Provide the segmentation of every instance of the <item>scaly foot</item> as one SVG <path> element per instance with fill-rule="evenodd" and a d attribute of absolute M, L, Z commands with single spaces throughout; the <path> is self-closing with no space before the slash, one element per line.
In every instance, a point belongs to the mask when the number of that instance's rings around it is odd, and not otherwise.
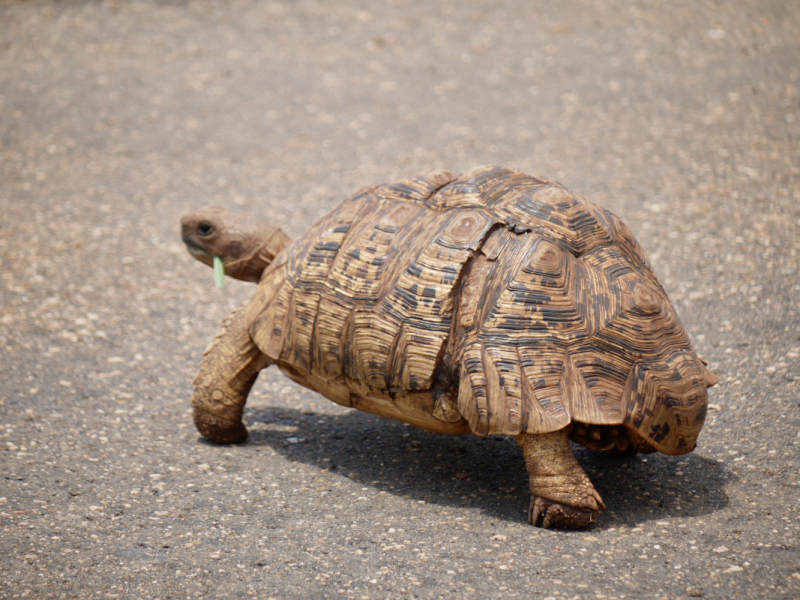
<path fill-rule="evenodd" d="M 530 475 L 530 486 L 532 498 L 529 510 L 529 522 L 536 526 L 541 519 L 543 528 L 556 527 L 572 529 L 583 528 L 594 522 L 605 505 L 586 474 L 578 464 L 570 447 L 566 429 L 548 434 L 522 434 L 517 437 L 517 442 L 523 448 L 527 469 Z"/>

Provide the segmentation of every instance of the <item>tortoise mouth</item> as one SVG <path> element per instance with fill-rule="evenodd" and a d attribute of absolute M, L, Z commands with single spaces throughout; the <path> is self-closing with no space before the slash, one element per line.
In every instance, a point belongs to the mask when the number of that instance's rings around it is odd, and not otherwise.
<path fill-rule="evenodd" d="M 213 259 L 212 255 L 205 249 L 187 241 L 186 244 L 188 252 L 195 258 L 205 263 L 210 264 Z"/>

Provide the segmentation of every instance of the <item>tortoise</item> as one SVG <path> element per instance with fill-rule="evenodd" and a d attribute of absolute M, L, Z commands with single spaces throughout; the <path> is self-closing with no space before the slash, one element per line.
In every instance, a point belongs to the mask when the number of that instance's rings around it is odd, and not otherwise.
<path fill-rule="evenodd" d="M 246 398 L 260 371 L 273 363 L 289 378 L 337 403 L 439 433 L 514 436 L 523 451 L 532 493 L 528 519 L 545 527 L 582 528 L 594 522 L 605 505 L 573 454 L 569 440 L 596 451 L 684 454 L 693 451 L 707 411 L 707 388 L 719 381 L 698 355 L 639 243 L 620 218 L 554 182 L 502 167 L 480 167 L 462 176 L 439 169 L 395 183 L 365 188 L 340 204 L 294 242 L 274 226 L 216 208 L 202 210 L 182 218 L 182 237 L 192 255 L 209 265 L 218 256 L 231 276 L 259 283 L 251 301 L 226 318 L 214 342 L 206 350 L 193 384 L 193 416 L 198 432 L 214 443 L 241 443 L 248 437 L 241 419 Z"/>

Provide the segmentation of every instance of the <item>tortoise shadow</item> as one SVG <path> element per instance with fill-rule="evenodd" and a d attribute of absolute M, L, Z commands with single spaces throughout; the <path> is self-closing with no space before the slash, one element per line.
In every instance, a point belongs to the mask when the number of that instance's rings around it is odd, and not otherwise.
<path fill-rule="evenodd" d="M 491 518 L 525 523 L 530 496 L 522 451 L 512 437 L 435 434 L 393 421 L 353 410 L 333 415 L 280 407 L 251 407 L 244 416 L 250 435 L 247 445 L 269 446 L 290 461 L 299 462 L 345 476 L 356 482 L 394 495 L 434 504 L 458 507 L 477 507 Z M 577 458 L 608 506 L 596 528 L 632 526 L 653 520 L 663 520 L 712 514 L 729 504 L 724 486 L 736 479 L 723 465 L 695 454 L 673 457 L 660 454 L 625 456 L 594 452 L 573 445 Z"/>

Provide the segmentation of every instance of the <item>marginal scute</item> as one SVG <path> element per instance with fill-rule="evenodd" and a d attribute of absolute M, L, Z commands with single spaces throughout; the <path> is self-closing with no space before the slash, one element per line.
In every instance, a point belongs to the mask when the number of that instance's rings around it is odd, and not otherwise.
<path fill-rule="evenodd" d="M 387 390 L 386 380 L 390 352 L 400 324 L 384 315 L 376 314 L 369 310 L 357 309 L 353 315 L 353 330 L 352 337 L 346 343 L 350 350 L 350 357 L 346 363 L 345 376 L 351 379 L 365 382 L 373 390 Z"/>
<path fill-rule="evenodd" d="M 517 351 L 513 347 L 487 346 L 484 350 L 484 368 L 487 374 L 487 401 L 490 416 L 488 433 L 507 433 L 514 436 L 522 430 L 522 423 L 524 407 L 521 395 L 521 373 Z"/>
<path fill-rule="evenodd" d="M 703 366 L 692 352 L 676 349 L 655 360 L 636 364 L 627 383 L 624 398 L 625 410 L 624 425 L 660 452 L 675 455 L 687 453 L 694 449 L 697 436 L 704 423 L 707 409 L 707 397 Z"/>
<path fill-rule="evenodd" d="M 526 416 L 523 431 L 546 432 L 557 431 L 569 425 L 571 417 L 562 382 L 566 354 L 563 348 L 554 345 L 540 350 L 535 347 L 519 347 L 518 351 L 523 374 L 521 383 L 525 400 Z"/>
<path fill-rule="evenodd" d="M 447 333 L 443 332 L 436 333 L 411 324 L 404 324 L 395 338 L 391 364 L 387 372 L 389 379 L 386 389 L 391 389 L 395 388 L 410 391 L 427 390 L 432 387 L 441 351 L 447 338 Z"/>
<path fill-rule="evenodd" d="M 323 296 L 320 300 L 314 334 L 314 353 L 312 373 L 317 376 L 327 381 L 334 381 L 342 377 L 342 371 L 346 321 L 350 315 L 351 308 L 349 304 L 335 297 Z"/>
<path fill-rule="evenodd" d="M 282 347 L 283 331 L 286 324 L 287 311 L 291 297 L 291 287 L 286 280 L 287 266 L 283 265 L 263 277 L 250 304 L 247 309 L 246 318 L 252 339 L 266 356 L 275 361 L 279 359 Z"/>
<path fill-rule="evenodd" d="M 589 343 L 569 351 L 569 369 L 565 378 L 565 397 L 570 399 L 572 418 L 583 423 L 615 425 L 622 423 L 623 413 L 620 400 L 623 393 L 628 365 L 610 359 L 598 351 L 596 346 Z"/>
<path fill-rule="evenodd" d="M 483 362 L 482 349 L 480 343 L 473 343 L 462 351 L 460 363 L 460 380 L 458 396 L 458 405 L 459 411 L 465 418 L 469 424 L 471 431 L 483 436 L 489 432 L 489 409 L 487 395 L 487 380 L 497 373 L 492 369 L 486 369 Z"/>

